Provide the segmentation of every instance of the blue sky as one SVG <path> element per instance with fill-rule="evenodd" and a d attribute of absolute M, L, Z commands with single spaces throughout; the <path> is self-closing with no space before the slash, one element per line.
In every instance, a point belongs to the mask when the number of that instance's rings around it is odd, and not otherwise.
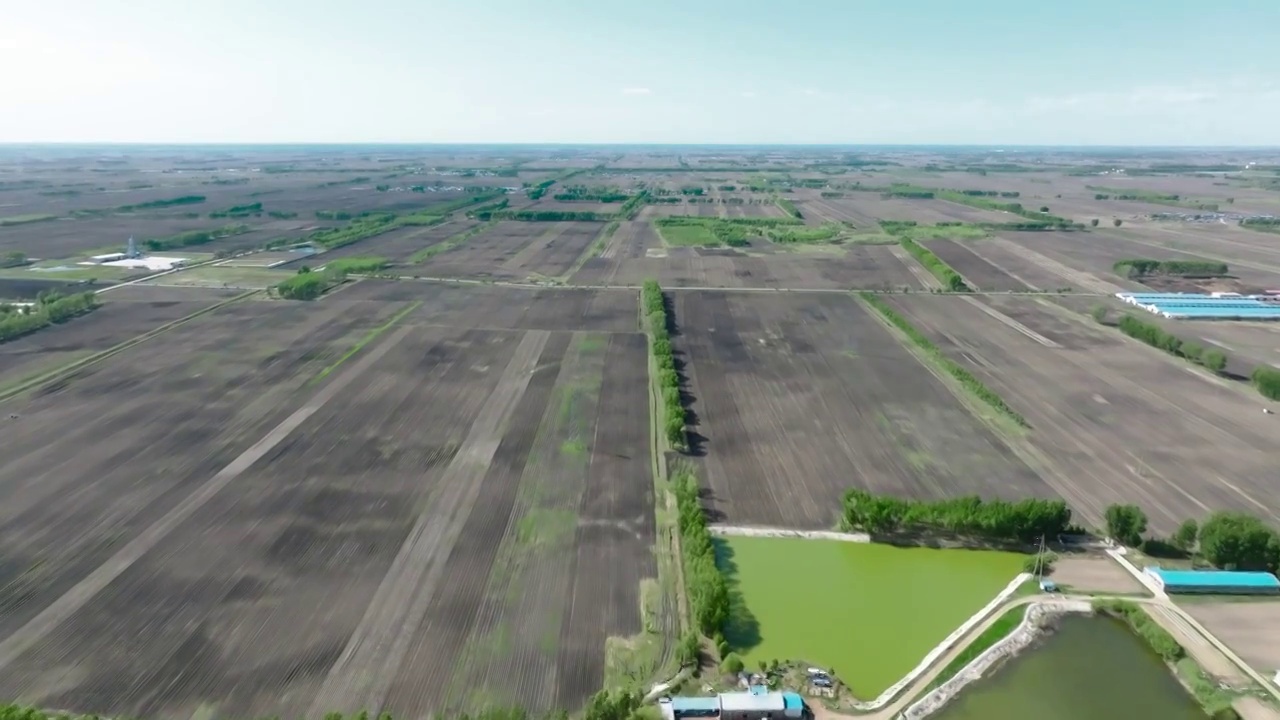
<path fill-rule="evenodd" d="M 1042 2 L 797 0 L 305 0 L 64 0 L 11 3 L 0 25 L 0 59 L 5 86 L 0 96 L 0 142 L 533 142 L 1280 145 L 1280 0 L 1222 0 L 1213 4 L 1160 0 Z"/>

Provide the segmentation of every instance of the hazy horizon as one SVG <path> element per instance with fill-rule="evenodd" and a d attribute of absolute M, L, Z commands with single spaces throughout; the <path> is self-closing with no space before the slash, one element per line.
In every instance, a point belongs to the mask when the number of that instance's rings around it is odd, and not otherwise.
<path fill-rule="evenodd" d="M 1069 6 L 1029 6 L 1004 0 L 965 5 L 929 0 L 908 5 L 815 0 L 783 6 L 761 0 L 715 0 L 694 4 L 663 0 L 626 7 L 574 0 L 415 3 L 403 0 L 376 3 L 226 0 L 211 6 L 178 6 L 158 0 L 72 0 L 60 5 L 22 4 L 8 11 L 0 35 L 0 63 L 24 70 L 12 78 L 0 118 L 0 144 L 408 144 L 1048 147 L 1252 148 L 1280 146 L 1280 77 L 1280 3 L 1237 0 L 1205 13 L 1198 7 L 1082 0 Z"/>

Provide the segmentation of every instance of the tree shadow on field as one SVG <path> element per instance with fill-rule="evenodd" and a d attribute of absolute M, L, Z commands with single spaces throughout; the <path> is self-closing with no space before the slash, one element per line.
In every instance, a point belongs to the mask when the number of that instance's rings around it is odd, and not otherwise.
<path fill-rule="evenodd" d="M 700 487 L 698 495 L 700 504 L 709 524 L 722 523 L 726 521 L 728 517 L 726 513 L 719 509 L 718 498 L 714 490 L 708 487 Z"/>
<path fill-rule="evenodd" d="M 748 607 L 740 586 L 739 570 L 732 547 L 722 538 L 713 538 L 717 566 L 726 580 L 730 602 L 730 610 L 729 617 L 724 627 L 724 635 L 732 650 L 744 653 L 749 652 L 760 644 L 762 640 L 758 621 Z"/>

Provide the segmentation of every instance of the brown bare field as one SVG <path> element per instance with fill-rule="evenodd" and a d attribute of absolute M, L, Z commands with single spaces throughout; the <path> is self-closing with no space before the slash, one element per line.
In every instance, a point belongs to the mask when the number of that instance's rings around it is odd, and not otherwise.
<path fill-rule="evenodd" d="M 1212 602 L 1197 599 L 1180 603 L 1181 607 L 1257 671 L 1269 677 L 1280 665 L 1280 646 L 1273 640 L 1280 629 L 1280 602 L 1272 600 L 1231 600 Z"/>
<path fill-rule="evenodd" d="M 969 244 L 943 239 L 927 241 L 927 247 L 962 276 L 977 289 L 985 291 L 1020 291 L 1029 289 L 1027 285 L 997 266 L 977 254 Z"/>
<path fill-rule="evenodd" d="M 49 371 L 66 362 L 108 349 L 166 323 L 179 319 L 236 295 L 235 291 L 127 286 L 99 295 L 103 306 L 91 313 L 11 341 L 0 343 L 0 386 Z"/>
<path fill-rule="evenodd" d="M 635 290 L 610 290 L 556 289 L 529 290 L 479 285 L 452 286 L 431 282 L 363 280 L 341 292 L 340 298 L 346 303 L 396 303 L 422 300 L 427 315 L 420 323 L 511 330 L 579 331 L 598 333 L 632 333 L 640 330 Z"/>
<path fill-rule="evenodd" d="M 413 254 L 425 248 L 438 244 L 479 224 L 478 221 L 460 218 L 442 224 L 428 227 L 404 227 L 354 243 L 322 254 L 310 256 L 301 256 L 297 259 L 317 264 L 346 257 L 371 256 L 385 257 L 395 262 L 407 261 Z"/>
<path fill-rule="evenodd" d="M 423 276 L 523 280 L 538 276 L 556 277 L 568 272 L 606 225 L 599 223 L 577 222 L 514 222 L 504 221 L 470 238 L 459 246 L 435 256 L 418 266 Z"/>
<path fill-rule="evenodd" d="M 719 522 L 806 529 L 832 528 L 839 514 L 841 494 L 851 486 L 923 499 L 969 493 L 992 497 L 1052 496 L 1052 491 L 996 437 L 970 415 L 954 395 L 894 339 L 886 327 L 846 294 L 767 295 L 712 292 L 674 293 L 679 332 L 673 339 L 688 377 L 693 439 L 711 495 L 708 501 Z"/>
<path fill-rule="evenodd" d="M 1042 299 L 999 296 L 972 298 L 897 296 L 886 300 L 900 310 L 946 354 L 970 370 L 1028 420 L 1032 428 L 1024 440 L 1044 461 L 1037 468 L 1052 487 L 1091 523 L 1100 525 L 1106 505 L 1129 501 L 1147 509 L 1154 532 L 1171 533 L 1183 519 L 1200 518 L 1215 509 L 1239 509 L 1275 519 L 1276 491 L 1266 480 L 1270 451 L 1280 434 L 1280 427 L 1258 411 L 1258 403 L 1252 392 L 1215 377 Z"/>
<path fill-rule="evenodd" d="M 549 198 L 557 190 L 558 186 L 552 186 L 544 198 L 539 199 L 524 209 L 535 211 L 593 212 L 605 215 L 616 214 L 623 203 L 607 203 L 583 201 L 559 201 Z"/>
<path fill-rule="evenodd" d="M 1053 565 L 1052 580 L 1058 584 L 1069 587 L 1071 592 L 1112 593 L 1145 593 L 1144 588 L 1132 575 L 1111 558 L 1104 555 L 1098 556 L 1067 554 L 1060 557 Z"/>
<path fill-rule="evenodd" d="M 641 257 L 592 258 L 570 280 L 575 285 L 590 285 L 604 282 L 637 286 L 649 278 L 656 278 L 664 287 L 733 288 L 801 288 L 834 290 L 923 288 L 922 283 L 890 246 L 857 245 L 790 252 L 780 252 L 767 243 L 749 253 L 731 249 L 673 248 L 663 250 L 657 255 Z"/>
<path fill-rule="evenodd" d="M 1280 287 L 1280 235 L 1252 231 L 1231 225 L 1183 224 L 1156 222 L 1129 224 L 1111 232 L 1126 239 L 1134 250 L 1147 252 L 1147 256 L 1179 255 L 1195 259 L 1209 259 L 1227 262 L 1233 276 L 1239 277 L 1248 289 L 1270 289 Z"/>
<path fill-rule="evenodd" d="M 876 220 L 914 220 L 923 224 L 933 224 L 941 222 L 1009 222 L 1010 214 L 975 208 L 937 199 L 920 199 L 882 198 L 879 193 L 848 191 L 843 198 L 820 199 L 815 201 L 838 211 L 843 209 L 850 214 L 850 219 L 857 223 L 857 218 L 872 218 Z"/>
<path fill-rule="evenodd" d="M 238 302 L 161 335 L 63 384 L 5 405 L 22 418 L 11 423 L 0 466 L 0 543 L 5 561 L 0 567 L 0 690 L 38 705 L 131 716 L 297 716 L 374 707 L 408 718 L 504 702 L 539 710 L 577 707 L 603 683 L 606 637 L 641 631 L 640 581 L 655 576 L 652 479 L 649 475 L 647 345 L 637 328 L 634 292 L 549 291 L 365 281 L 322 303 Z M 407 305 L 378 294 L 408 288 L 433 288 L 413 299 L 423 304 L 319 383 L 307 383 L 366 331 Z M 590 332 L 590 310 L 573 315 L 574 303 L 600 304 L 619 311 Z M 502 328 L 500 307 L 525 306 Z M 541 317 L 575 331 L 535 328 Z"/>

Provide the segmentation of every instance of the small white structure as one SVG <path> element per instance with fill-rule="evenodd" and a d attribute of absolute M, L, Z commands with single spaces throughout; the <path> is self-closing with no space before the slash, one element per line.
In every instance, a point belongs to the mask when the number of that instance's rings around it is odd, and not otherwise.
<path fill-rule="evenodd" d="M 128 258 L 105 262 L 100 264 L 112 267 L 133 268 L 157 271 L 170 270 L 181 266 L 186 262 L 185 258 L 153 256 L 134 258 Z"/>
<path fill-rule="evenodd" d="M 116 253 L 113 253 L 91 256 L 90 260 L 98 264 L 126 259 L 128 257 L 126 253 L 120 252 Z"/>

